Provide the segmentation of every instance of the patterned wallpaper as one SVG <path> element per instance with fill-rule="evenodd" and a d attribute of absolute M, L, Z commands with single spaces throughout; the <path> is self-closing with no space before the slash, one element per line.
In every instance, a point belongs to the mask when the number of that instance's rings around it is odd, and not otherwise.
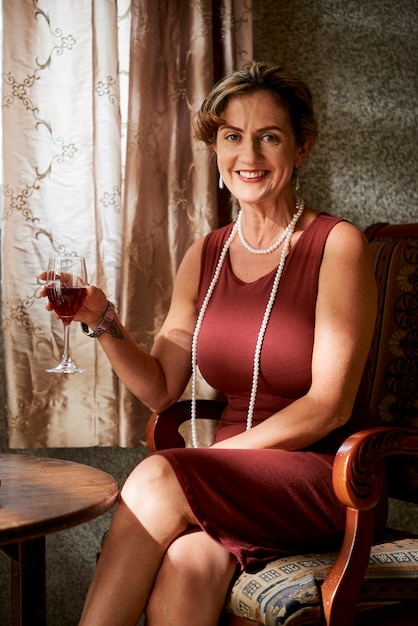
<path fill-rule="evenodd" d="M 417 183 L 418 179 L 418 121 L 418 3 L 413 0 L 280 0 L 253 0 L 255 59 L 279 62 L 308 82 L 314 95 L 320 131 L 320 137 L 300 177 L 302 196 L 316 208 L 349 218 L 362 228 L 375 221 L 407 222 L 418 219 Z"/>

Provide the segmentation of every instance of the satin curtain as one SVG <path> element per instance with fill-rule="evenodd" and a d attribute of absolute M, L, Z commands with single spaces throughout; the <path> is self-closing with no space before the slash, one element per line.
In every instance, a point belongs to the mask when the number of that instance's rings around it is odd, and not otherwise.
<path fill-rule="evenodd" d="M 216 78 L 252 57 L 251 10 L 249 1 L 221 2 L 170 0 L 163 1 L 59 0 L 3 0 L 3 124 L 4 200 L 2 248 L 3 322 L 9 446 L 14 447 L 139 446 L 149 411 L 118 382 L 97 342 L 84 336 L 75 322 L 71 332 L 72 356 L 87 372 L 69 376 L 48 374 L 44 370 L 60 358 L 63 336 L 62 323 L 47 313 L 39 296 L 38 274 L 46 265 L 49 255 L 76 254 L 86 256 L 90 281 L 103 287 L 138 343 L 148 349 L 167 311 L 174 275 L 186 248 L 195 239 L 218 225 L 218 206 L 215 164 L 209 149 L 193 141 L 190 119 Z"/>
<path fill-rule="evenodd" d="M 126 218 L 122 283 L 122 302 L 123 320 L 139 344 L 149 349 L 167 311 L 174 277 L 185 251 L 193 241 L 218 226 L 217 170 L 213 150 L 193 140 L 192 117 L 217 79 L 252 57 L 252 26 L 249 2 L 207 2 L 174 1 L 146 2 L 132 2 L 132 26 L 128 139 L 125 200 Z M 149 412 L 121 385 L 121 439 L 125 445 L 135 445 Z M 201 384 L 201 395 L 206 391 Z"/>

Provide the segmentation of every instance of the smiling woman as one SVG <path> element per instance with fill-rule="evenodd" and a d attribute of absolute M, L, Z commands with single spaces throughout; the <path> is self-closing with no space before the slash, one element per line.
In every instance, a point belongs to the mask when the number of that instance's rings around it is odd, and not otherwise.
<path fill-rule="evenodd" d="M 194 626 L 197 613 L 203 626 L 216 626 L 234 574 L 248 566 L 255 567 L 280 555 L 337 547 L 345 526 L 345 508 L 336 500 L 332 484 L 332 466 L 338 445 L 350 434 L 369 423 L 352 408 L 371 340 L 376 312 L 376 291 L 369 247 L 361 232 L 346 221 L 306 206 L 293 185 L 293 171 L 301 166 L 317 135 L 309 89 L 279 66 L 253 62 L 217 83 L 197 114 L 195 133 L 215 150 L 219 168 L 241 209 L 237 220 L 196 241 L 186 252 L 176 277 L 169 312 L 149 352 L 138 347 L 117 315 L 99 340 L 119 378 L 152 410 L 159 413 L 182 396 L 192 372 L 191 424 L 193 448 L 171 449 L 154 453 L 133 470 L 126 482 L 87 597 L 81 625 L 134 624 L 145 609 L 149 626 L 168 623 L 174 626 Z M 200 449 L 196 434 L 196 387 L 198 367 L 204 379 L 227 399 L 212 446 Z M 76 318 L 93 327 L 106 306 L 106 295 L 91 285 Z M 375 518 L 377 531 L 385 522 L 386 504 L 384 498 Z M 281 502 L 281 506 L 273 509 L 270 502 Z"/>

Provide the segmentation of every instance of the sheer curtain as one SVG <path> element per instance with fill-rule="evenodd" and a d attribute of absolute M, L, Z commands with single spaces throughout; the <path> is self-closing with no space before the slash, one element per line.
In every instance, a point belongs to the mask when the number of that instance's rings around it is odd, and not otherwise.
<path fill-rule="evenodd" d="M 110 445 L 139 445 L 148 411 L 117 382 L 97 342 L 84 336 L 76 323 L 71 331 L 72 356 L 87 372 L 70 376 L 49 374 L 44 370 L 59 359 L 63 340 L 63 325 L 44 310 L 37 277 L 51 255 L 72 254 L 86 256 L 90 282 L 101 285 L 140 345 L 148 348 L 166 312 L 177 267 L 189 243 L 219 224 L 215 165 L 208 149 L 192 141 L 191 117 L 216 78 L 251 57 L 251 9 L 249 1 L 122 0 L 59 0 L 3 0 L 3 148 L 4 200 L 2 242 L 3 327 L 9 437 L 10 447 L 54 447 Z"/>

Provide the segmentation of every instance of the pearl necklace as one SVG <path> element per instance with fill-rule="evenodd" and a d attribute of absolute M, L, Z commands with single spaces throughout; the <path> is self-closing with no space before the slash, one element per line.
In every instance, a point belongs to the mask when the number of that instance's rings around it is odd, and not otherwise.
<path fill-rule="evenodd" d="M 255 350 L 251 392 L 250 397 L 246 423 L 246 431 L 251 429 L 257 391 L 260 365 L 261 350 L 270 315 L 274 304 L 290 243 L 296 224 L 304 209 L 304 200 L 297 197 L 297 211 L 285 231 L 284 244 L 270 295 L 266 307 L 259 332 Z M 210 300 L 220 275 L 221 270 L 229 248 L 234 238 L 239 230 L 238 217 L 222 250 L 213 276 L 198 316 L 192 340 L 192 350 L 191 403 L 191 430 L 192 444 L 194 448 L 198 447 L 196 427 L 196 395 L 197 373 L 197 342 L 205 313 Z M 281 245 L 276 242 L 275 246 Z"/>
<path fill-rule="evenodd" d="M 236 221 L 239 238 L 242 244 L 250 253 L 260 255 L 266 255 L 271 253 L 277 249 L 283 242 L 286 238 L 290 230 L 294 229 L 294 226 L 297 222 L 303 210 L 303 202 L 297 197 L 296 208 L 297 209 L 290 222 L 275 242 L 267 248 L 263 249 L 257 249 L 250 246 L 244 236 L 242 229 L 242 213 L 240 210 Z"/>

